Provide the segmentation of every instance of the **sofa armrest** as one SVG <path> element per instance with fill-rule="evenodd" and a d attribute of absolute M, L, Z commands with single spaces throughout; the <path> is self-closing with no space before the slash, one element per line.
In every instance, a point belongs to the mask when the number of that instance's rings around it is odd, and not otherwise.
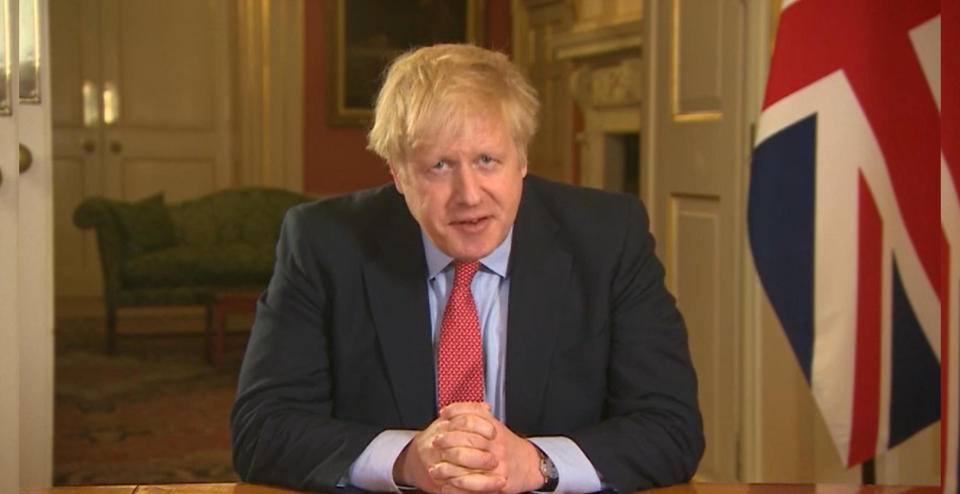
<path fill-rule="evenodd" d="M 111 205 L 109 200 L 101 197 L 92 197 L 86 199 L 79 204 L 74 212 L 73 221 L 76 226 L 87 229 L 92 228 L 111 223 L 116 227 L 116 221 L 111 211 Z"/>
<path fill-rule="evenodd" d="M 73 219 L 75 226 L 86 229 L 96 229 L 102 257 L 115 260 L 125 257 L 128 251 L 126 239 L 119 222 L 113 210 L 113 201 L 100 197 L 93 197 L 85 200 L 75 209 Z"/>
<path fill-rule="evenodd" d="M 125 235 L 113 209 L 114 201 L 100 197 L 92 197 L 83 201 L 74 211 L 73 221 L 76 226 L 83 229 L 95 229 L 97 237 L 100 256 L 101 268 L 103 273 L 105 302 L 109 305 L 114 305 L 120 287 L 119 276 L 119 265 L 127 256 L 129 251 Z"/>

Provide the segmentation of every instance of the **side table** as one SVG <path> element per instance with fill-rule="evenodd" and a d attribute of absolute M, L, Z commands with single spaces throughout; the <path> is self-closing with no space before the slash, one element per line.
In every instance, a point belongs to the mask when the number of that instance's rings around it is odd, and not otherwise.
<path fill-rule="evenodd" d="M 206 344 L 207 348 L 207 357 L 217 368 L 223 364 L 223 351 L 226 326 L 226 316 L 230 314 L 245 313 L 254 314 L 260 293 L 254 292 L 219 292 L 212 295 L 209 312 L 213 319 L 213 324 L 207 326 Z"/>

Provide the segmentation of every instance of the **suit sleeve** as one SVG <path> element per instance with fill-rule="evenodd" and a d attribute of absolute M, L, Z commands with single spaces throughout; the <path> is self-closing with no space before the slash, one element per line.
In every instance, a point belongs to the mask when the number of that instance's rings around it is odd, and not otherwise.
<path fill-rule="evenodd" d="M 604 484 L 622 493 L 685 482 L 692 478 L 704 450 L 702 423 L 697 401 L 697 383 L 688 348 L 686 328 L 673 298 L 664 286 L 664 269 L 654 253 L 654 241 L 648 230 L 647 216 L 640 202 L 633 202 L 627 217 L 626 231 L 611 283 L 610 308 L 610 353 L 608 362 L 605 419 L 596 425 L 577 431 L 571 435 L 601 474 Z"/>
<path fill-rule="evenodd" d="M 339 420 L 333 417 L 333 392 L 330 355 L 327 342 L 328 308 L 331 287 L 315 246 L 309 244 L 304 231 L 309 227 L 295 208 L 288 212 L 281 229 L 274 272 L 268 287 L 259 300 L 255 320 L 240 372 L 236 399 L 231 414 L 231 425 L 234 467 L 244 481 L 277 485 L 301 490 L 336 491 L 352 463 L 382 428 Z"/>

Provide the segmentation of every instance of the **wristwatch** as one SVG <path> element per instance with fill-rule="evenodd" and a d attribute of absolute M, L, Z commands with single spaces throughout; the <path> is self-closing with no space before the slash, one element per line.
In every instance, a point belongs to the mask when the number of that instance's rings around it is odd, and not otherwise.
<path fill-rule="evenodd" d="M 555 491 L 558 485 L 559 477 L 558 471 L 550 458 L 537 446 L 537 450 L 540 457 L 539 469 L 545 480 L 542 486 L 535 491 L 539 492 L 551 492 Z"/>

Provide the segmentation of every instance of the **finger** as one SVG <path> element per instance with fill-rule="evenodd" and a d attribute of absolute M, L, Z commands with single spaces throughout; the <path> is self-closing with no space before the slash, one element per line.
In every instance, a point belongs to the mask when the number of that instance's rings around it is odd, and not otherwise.
<path fill-rule="evenodd" d="M 439 411 L 439 417 L 445 419 L 449 419 L 455 416 L 463 414 L 491 415 L 491 408 L 489 404 L 485 402 L 456 402 L 448 405 Z"/>
<path fill-rule="evenodd" d="M 447 430 L 449 425 L 449 420 L 441 418 L 437 418 L 425 429 L 421 432 L 424 434 L 431 434 L 435 435 L 442 432 Z"/>
<path fill-rule="evenodd" d="M 452 478 L 479 472 L 445 461 L 441 461 L 433 465 L 428 469 L 428 473 L 432 479 L 438 482 L 443 482 Z"/>
<path fill-rule="evenodd" d="M 491 440 L 497 437 L 497 429 L 495 425 L 496 420 L 491 417 L 483 417 L 473 414 L 458 415 L 450 419 L 446 425 L 445 431 L 456 431 L 471 432 Z"/>
<path fill-rule="evenodd" d="M 499 466 L 499 461 L 495 455 L 487 451 L 466 447 L 454 447 L 439 450 L 441 460 L 460 466 L 467 469 L 487 471 L 493 470 Z"/>
<path fill-rule="evenodd" d="M 480 434 L 459 430 L 452 430 L 435 436 L 432 443 L 433 447 L 439 449 L 455 447 L 468 447 L 483 450 L 489 450 L 489 439 Z"/>
<path fill-rule="evenodd" d="M 448 480 L 441 489 L 442 494 L 492 493 L 501 491 L 506 485 L 506 481 L 502 476 L 479 473 L 470 473 L 465 475 L 452 478 Z"/>

